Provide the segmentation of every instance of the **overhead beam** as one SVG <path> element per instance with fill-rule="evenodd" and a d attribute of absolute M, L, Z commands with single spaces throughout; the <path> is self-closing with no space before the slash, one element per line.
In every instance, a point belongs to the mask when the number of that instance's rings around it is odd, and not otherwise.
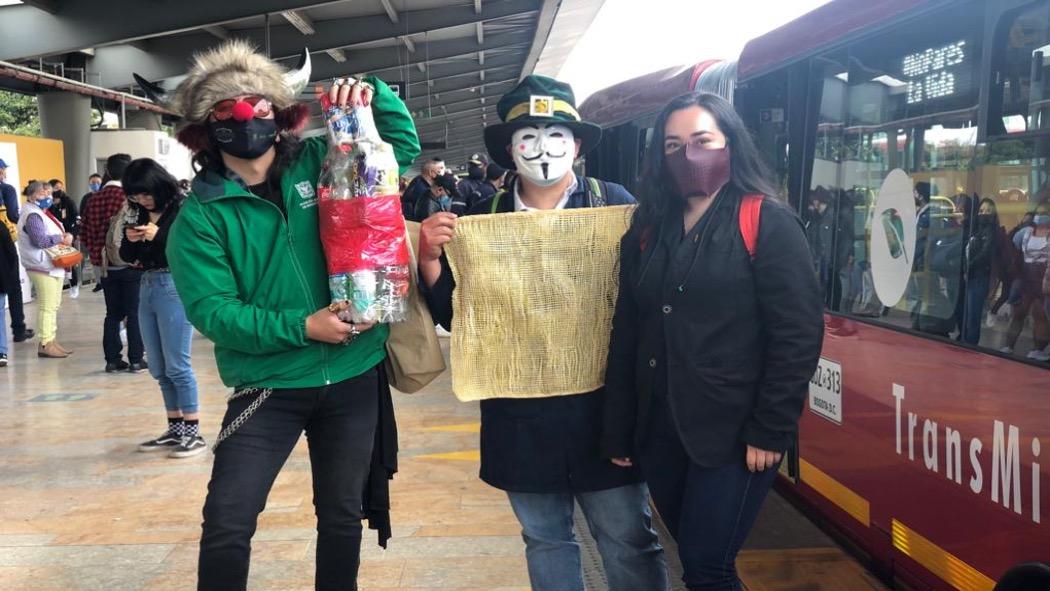
<path fill-rule="evenodd" d="M 348 53 L 348 61 L 340 65 L 327 58 L 314 60 L 313 80 L 324 80 L 361 72 L 373 72 L 392 69 L 399 66 L 414 66 L 419 63 L 425 63 L 429 57 L 412 53 L 407 63 L 401 62 L 395 52 L 390 52 L 388 48 L 372 48 Z M 433 42 L 429 46 L 428 55 L 431 60 L 473 55 L 477 50 L 472 38 Z M 492 49 L 525 42 L 532 34 L 524 31 L 488 36 L 484 49 Z"/>
<path fill-rule="evenodd" d="M 271 54 L 276 59 L 296 59 L 306 44 L 311 51 L 319 54 L 331 49 L 346 48 L 359 44 L 392 39 L 484 21 L 533 12 L 540 4 L 541 0 L 492 0 L 485 4 L 482 14 L 475 14 L 471 7 L 454 7 L 404 12 L 404 25 L 392 24 L 385 16 L 379 15 L 315 22 L 316 33 L 305 40 L 300 32 L 290 25 L 271 26 L 270 39 Z M 215 38 L 206 33 L 187 35 L 146 41 L 142 50 L 149 54 L 148 59 L 129 61 L 128 53 L 123 45 L 98 48 L 91 64 L 91 70 L 106 72 L 106 85 L 112 87 L 132 85 L 131 72 L 135 72 L 150 80 L 156 81 L 183 74 L 187 66 L 188 56 L 217 44 Z M 231 32 L 235 37 L 247 39 L 259 47 L 265 47 L 265 31 L 262 27 Z M 433 49 L 439 42 L 430 43 L 430 61 L 440 59 Z M 483 48 L 475 47 L 473 51 L 496 46 L 486 43 Z M 529 43 L 533 40 L 530 33 L 525 43 Z"/>
<path fill-rule="evenodd" d="M 546 46 L 558 12 L 561 6 L 561 0 L 543 0 L 543 4 L 539 14 L 533 38 L 532 47 L 525 61 L 520 75 L 522 79 L 528 75 L 532 74 L 543 50 Z"/>
<path fill-rule="evenodd" d="M 230 34 L 228 30 L 221 26 L 217 25 L 213 25 L 209 26 L 205 26 L 200 28 L 206 32 L 219 39 L 225 40 L 229 38 Z"/>
<path fill-rule="evenodd" d="M 59 4 L 57 0 L 22 0 L 22 4 L 28 5 L 53 15 L 59 11 Z"/>
<path fill-rule="evenodd" d="M 473 60 L 459 60 L 434 63 L 433 58 L 429 64 L 430 79 L 438 84 L 443 80 L 459 77 L 475 79 L 478 69 L 478 64 Z M 507 68 L 515 68 L 515 75 L 519 72 L 522 59 L 522 54 L 518 52 L 503 52 L 493 57 L 489 56 L 486 61 L 486 68 L 492 76 L 498 76 L 497 72 Z M 371 72 L 381 77 L 400 76 L 405 77 L 403 67 L 400 65 L 393 68 L 382 70 L 374 70 Z M 413 85 L 426 85 L 427 79 L 414 79 L 410 80 Z M 526 46 L 522 44 L 522 52 Z"/>
<path fill-rule="evenodd" d="M 517 77 L 489 82 L 482 91 L 481 85 L 464 85 L 457 88 L 432 93 L 428 95 L 419 95 L 413 96 L 405 103 L 411 111 L 435 106 L 452 104 L 468 100 L 476 101 L 482 98 L 489 97 L 495 99 L 512 89 Z"/>
<path fill-rule="evenodd" d="M 389 0 L 381 0 L 381 3 L 390 21 L 395 24 L 399 22 L 399 16 L 397 12 L 394 8 Z"/>
<path fill-rule="evenodd" d="M 78 0 L 59 3 L 35 1 L 31 4 L 4 7 L 4 41 L 0 48 L 0 60 L 11 61 L 53 54 L 65 53 L 112 43 L 122 43 L 155 36 L 195 30 L 205 26 L 243 19 L 261 14 L 300 9 L 332 3 L 334 0 L 254 0 L 250 2 L 195 2 L 188 8 L 182 0 Z M 52 5 L 58 6 L 54 13 L 42 15 L 38 6 Z M 473 13 L 472 6 L 466 12 Z"/>

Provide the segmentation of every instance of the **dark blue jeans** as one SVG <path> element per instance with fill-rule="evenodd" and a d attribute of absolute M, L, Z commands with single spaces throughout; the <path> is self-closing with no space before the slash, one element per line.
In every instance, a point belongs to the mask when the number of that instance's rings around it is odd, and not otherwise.
<path fill-rule="evenodd" d="M 325 387 L 276 390 L 243 425 L 217 447 L 205 505 L 198 571 L 198 591 L 241 591 L 246 590 L 250 558 L 250 542 L 274 481 L 304 429 L 308 438 L 318 536 L 317 540 L 315 588 L 319 591 L 356 591 L 363 518 L 362 499 L 371 461 L 378 413 L 379 377 L 375 368 L 358 377 Z M 254 395 L 231 400 L 222 424 L 226 426 L 255 399 Z"/>
<path fill-rule="evenodd" d="M 976 273 L 966 279 L 965 285 L 966 291 L 963 297 L 964 304 L 962 328 L 962 341 L 974 345 L 979 344 L 981 331 L 981 326 L 984 314 L 984 305 L 990 291 L 990 276 L 989 271 L 982 273 Z"/>
<path fill-rule="evenodd" d="M 735 559 L 752 526 L 777 473 L 777 467 L 754 473 L 748 472 L 743 455 L 738 462 L 718 467 L 705 467 L 692 462 L 682 444 L 663 397 L 656 397 L 653 402 L 650 428 L 638 458 L 659 514 L 677 543 L 684 573 L 683 580 L 690 591 L 738 591 L 742 589 L 735 567 Z"/>

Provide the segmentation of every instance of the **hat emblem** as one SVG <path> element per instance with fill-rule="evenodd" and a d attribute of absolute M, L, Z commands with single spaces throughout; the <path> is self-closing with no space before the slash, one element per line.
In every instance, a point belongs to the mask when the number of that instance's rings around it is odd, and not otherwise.
<path fill-rule="evenodd" d="M 531 95 L 529 103 L 530 109 L 530 116 L 537 117 L 554 117 L 554 96 Z"/>

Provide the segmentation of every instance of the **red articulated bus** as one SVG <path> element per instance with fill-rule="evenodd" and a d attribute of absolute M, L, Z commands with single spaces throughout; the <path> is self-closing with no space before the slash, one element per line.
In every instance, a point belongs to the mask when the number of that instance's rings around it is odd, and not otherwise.
<path fill-rule="evenodd" d="M 811 383 L 796 453 L 778 487 L 869 557 L 873 569 L 916 588 L 990 591 L 1006 571 L 1025 562 L 1050 562 L 1050 359 L 1046 349 L 1046 296 L 1027 307 L 1020 277 L 1026 264 L 1020 250 L 1025 214 L 1050 197 L 1050 0 L 836 0 L 747 44 L 738 61 L 712 61 L 653 73 L 598 92 L 581 106 L 583 117 L 605 127 L 606 139 L 586 160 L 587 173 L 635 188 L 656 113 L 674 96 L 696 90 L 714 92 L 733 100 L 775 172 L 782 194 L 805 220 L 815 268 L 826 291 L 826 331 L 821 363 Z M 979 211 L 997 213 L 997 237 L 990 265 L 970 258 Z"/>

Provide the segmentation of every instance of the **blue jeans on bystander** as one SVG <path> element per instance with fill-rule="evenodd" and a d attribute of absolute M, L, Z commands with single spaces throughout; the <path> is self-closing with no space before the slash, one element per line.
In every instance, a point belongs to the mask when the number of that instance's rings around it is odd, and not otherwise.
<path fill-rule="evenodd" d="M 534 591 L 584 591 L 579 545 L 573 531 L 574 500 L 579 503 L 592 535 L 597 543 L 611 591 L 667 590 L 666 566 L 662 548 L 651 523 L 652 517 L 648 504 L 648 493 L 645 484 L 634 484 L 606 490 L 581 493 L 530 493 L 508 492 L 511 505 L 522 527 L 531 586 Z"/>
<path fill-rule="evenodd" d="M 167 410 L 190 414 L 198 412 L 198 387 L 191 364 L 191 347 L 193 329 L 187 318 L 170 272 L 150 271 L 142 275 L 139 302 L 139 327 L 149 362 L 149 372 L 159 383 Z"/>

